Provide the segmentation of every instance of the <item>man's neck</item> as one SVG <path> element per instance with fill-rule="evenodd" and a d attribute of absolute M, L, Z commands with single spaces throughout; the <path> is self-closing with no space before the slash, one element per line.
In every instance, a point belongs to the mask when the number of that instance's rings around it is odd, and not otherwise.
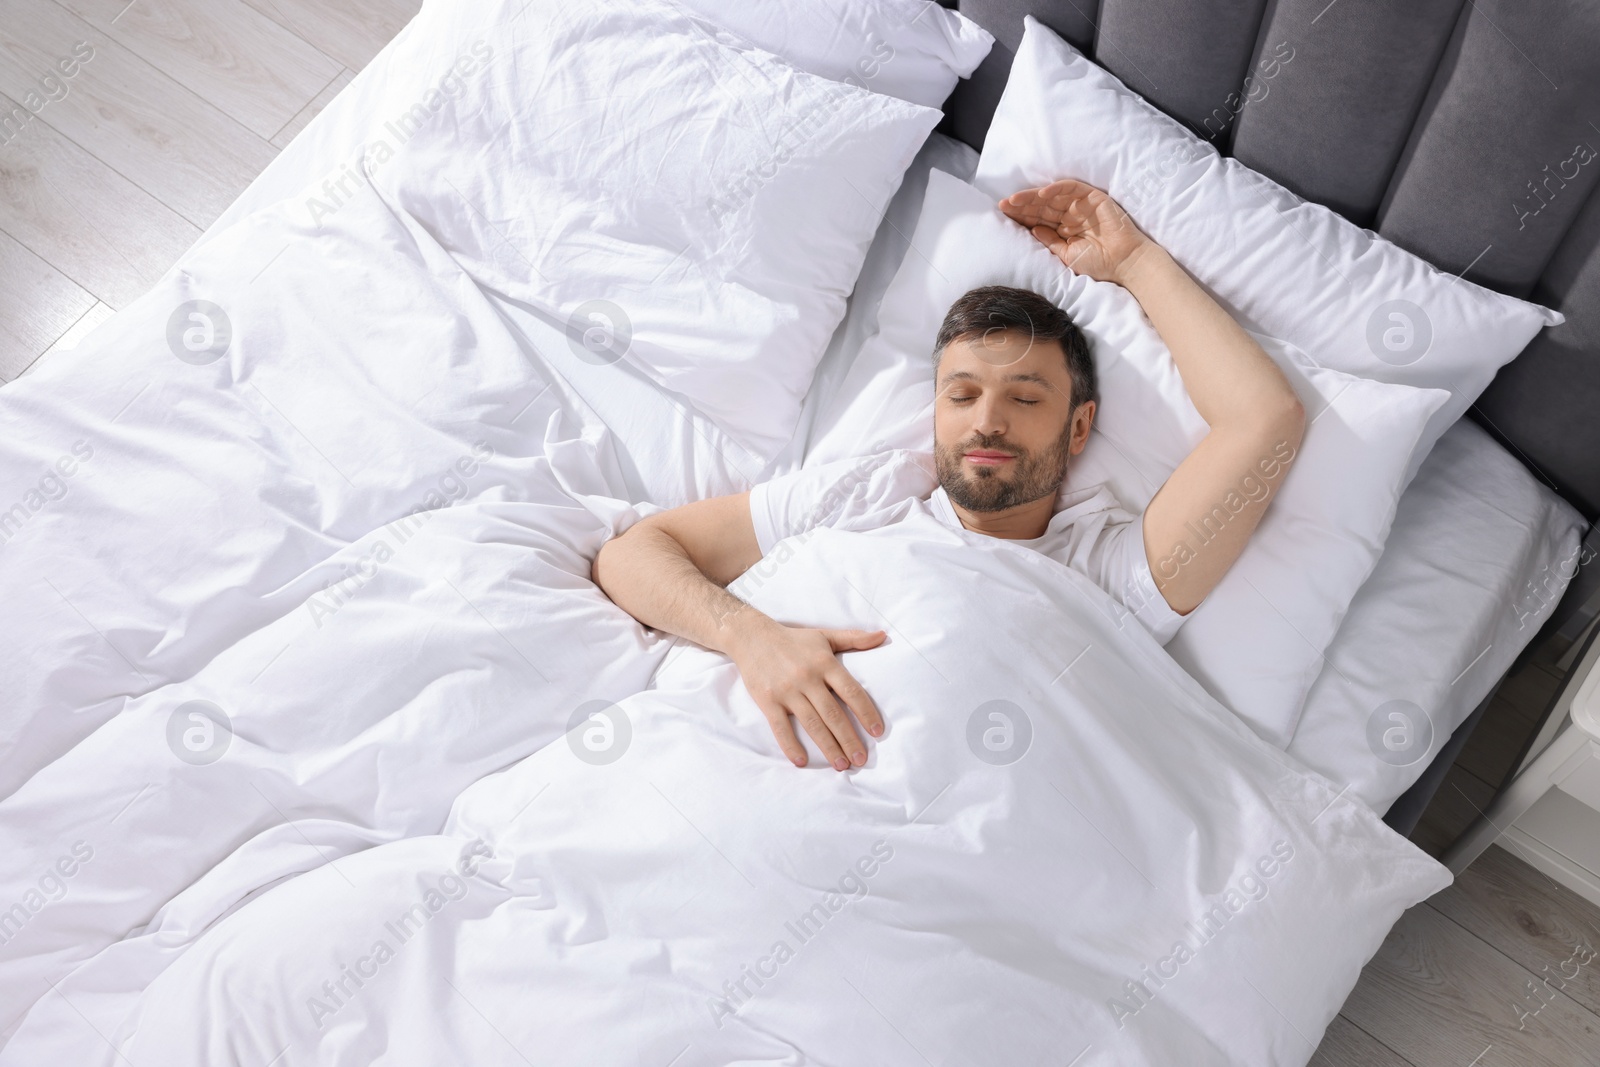
<path fill-rule="evenodd" d="M 1030 540 L 1043 536 L 1054 513 L 1056 493 L 1050 493 L 1035 500 L 1000 511 L 974 512 L 950 500 L 951 505 L 962 525 L 968 530 L 1003 539 Z"/>

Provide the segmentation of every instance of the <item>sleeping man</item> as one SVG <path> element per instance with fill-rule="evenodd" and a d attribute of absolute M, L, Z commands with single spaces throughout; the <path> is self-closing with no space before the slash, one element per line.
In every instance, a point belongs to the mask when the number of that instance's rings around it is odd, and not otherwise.
<path fill-rule="evenodd" d="M 972 290 L 952 305 L 937 335 L 933 470 L 922 456 L 898 452 L 865 469 L 860 463 L 831 464 L 778 477 L 745 493 L 700 501 L 648 517 L 602 547 L 594 563 L 594 579 L 615 603 L 648 627 L 674 634 L 730 656 L 786 755 L 799 767 L 808 760 L 790 719 L 797 721 L 837 771 L 865 764 L 866 750 L 849 714 L 874 738 L 883 734 L 883 720 L 872 699 L 839 662 L 837 652 L 876 648 L 884 632 L 787 627 L 739 600 L 724 588 L 782 540 L 820 525 L 857 530 L 885 526 L 920 508 L 950 526 L 1020 542 L 1090 577 L 1164 644 L 1214 587 L 1244 548 L 1299 448 L 1305 422 L 1303 408 L 1286 378 L 1253 339 L 1103 192 L 1077 181 L 1060 181 L 1008 197 L 999 206 L 1075 271 L 1130 290 L 1168 347 L 1191 399 L 1210 429 L 1137 517 L 1123 510 L 1105 486 L 1065 488 L 1069 464 L 1087 443 L 1098 401 L 1095 369 L 1085 336 L 1062 310 L 1033 293 L 998 286 Z M 1220 503 L 1247 477 L 1269 489 L 1217 521 Z M 1209 538 L 1196 548 L 1192 531 L 1203 527 Z"/>

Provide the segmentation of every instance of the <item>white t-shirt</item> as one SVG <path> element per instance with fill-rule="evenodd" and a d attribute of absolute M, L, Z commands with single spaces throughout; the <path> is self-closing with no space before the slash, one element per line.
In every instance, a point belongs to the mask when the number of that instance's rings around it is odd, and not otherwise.
<path fill-rule="evenodd" d="M 846 530 L 872 530 L 899 521 L 919 507 L 952 529 L 964 529 L 945 491 L 939 486 L 931 454 L 900 450 L 869 457 L 843 460 L 783 475 L 753 487 L 750 496 L 751 515 L 759 547 L 764 556 L 780 541 L 821 525 Z M 1060 494 L 1056 511 L 1041 538 L 1016 541 L 1084 574 L 1109 593 L 1163 645 L 1174 636 L 1185 617 L 1174 611 L 1156 587 L 1144 547 L 1142 516 L 1123 510 L 1108 487 L 1099 485 Z"/>

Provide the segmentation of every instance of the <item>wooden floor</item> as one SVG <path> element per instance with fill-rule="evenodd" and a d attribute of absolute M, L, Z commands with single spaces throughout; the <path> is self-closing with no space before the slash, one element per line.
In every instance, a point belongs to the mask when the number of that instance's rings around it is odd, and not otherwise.
<path fill-rule="evenodd" d="M 421 0 L 0 0 L 0 381 L 16 377 L 55 345 L 68 346 L 151 286 L 284 146 L 411 19 Z"/>
<path fill-rule="evenodd" d="M 1366 970 L 1311 1063 L 1316 1067 L 1600 1067 L 1600 910 L 1501 847 L 1492 847 L 1449 889 L 1406 912 Z M 1554 643 L 1540 648 L 1523 668 L 1506 680 L 1413 835 L 1413 841 L 1436 856 L 1485 808 L 1560 686 L 1564 674 L 1555 664 L 1564 647 Z"/>
<path fill-rule="evenodd" d="M 0 379 L 10 380 L 52 348 L 69 346 L 152 284 L 288 142 L 412 16 L 416 0 L 0 0 Z M 1324 1067 L 1510 1067 L 1600 1065 L 1600 959 L 1573 970 L 1574 946 L 1600 947 L 1600 912 L 1501 849 L 1492 849 L 1455 887 L 1407 913 L 1369 967 L 1313 1062 Z M 1488 802 L 1560 679 L 1548 652 L 1507 683 L 1414 836 L 1436 853 Z"/>

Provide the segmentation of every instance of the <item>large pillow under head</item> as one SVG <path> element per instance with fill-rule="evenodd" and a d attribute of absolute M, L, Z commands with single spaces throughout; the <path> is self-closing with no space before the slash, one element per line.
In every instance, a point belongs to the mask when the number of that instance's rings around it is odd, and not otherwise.
<path fill-rule="evenodd" d="M 1297 459 L 1242 557 L 1166 647 L 1180 664 L 1267 740 L 1283 748 L 1293 735 L 1302 704 L 1349 603 L 1376 563 L 1395 510 L 1407 463 L 1429 418 L 1447 400 L 1444 392 L 1373 381 L 1313 366 L 1288 344 L 1258 336 L 1306 404 L 1308 427 Z M 1118 286 L 1073 274 L 1027 232 L 1000 213 L 992 197 L 935 169 L 910 249 L 879 309 L 880 332 L 866 344 L 838 393 L 847 403 L 833 406 L 807 457 L 807 466 L 886 447 L 931 450 L 933 441 L 933 347 L 939 325 L 953 300 L 979 285 L 1008 285 L 1035 291 L 1066 310 L 1089 338 L 1099 374 L 1101 401 L 1090 442 L 1068 471 L 1067 489 L 1108 483 L 1125 507 L 1140 511 L 1208 429 L 1189 401 L 1173 358 L 1131 294 Z M 1245 480 L 1236 498 L 1219 501 L 1218 524 L 1263 486 Z"/>
<path fill-rule="evenodd" d="M 1408 480 L 1442 433 L 1465 413 L 1503 365 L 1515 357 L 1542 327 L 1562 321 L 1560 314 L 1449 275 L 1318 204 L 1309 203 L 1234 159 L 1225 158 L 1031 17 L 985 143 L 974 183 L 996 198 L 1062 178 L 1079 179 L 1107 191 L 1247 328 L 1294 344 L 1319 366 L 1380 381 L 1447 390 L 1450 396 L 1432 417 L 1408 466 Z"/>

